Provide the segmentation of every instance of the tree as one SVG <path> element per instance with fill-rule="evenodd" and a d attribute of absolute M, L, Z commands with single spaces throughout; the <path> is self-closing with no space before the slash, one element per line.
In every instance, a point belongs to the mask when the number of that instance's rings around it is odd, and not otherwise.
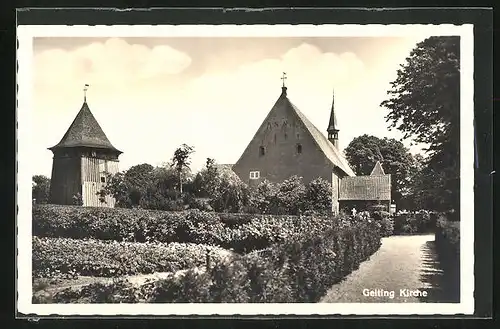
<path fill-rule="evenodd" d="M 45 204 L 49 202 L 50 186 L 50 178 L 47 177 L 43 175 L 34 175 L 32 178 L 32 198 L 35 199 L 36 203 L 41 204 Z"/>
<path fill-rule="evenodd" d="M 304 205 L 304 201 L 306 193 L 306 189 L 304 185 L 301 177 L 294 175 L 279 184 L 277 189 L 276 198 L 278 205 L 278 214 L 282 214 L 297 215 L 301 213 Z"/>
<path fill-rule="evenodd" d="M 430 145 L 427 149 L 428 157 L 425 170 L 429 179 L 435 183 L 431 185 L 433 196 L 441 206 L 453 209 L 459 209 L 459 189 L 460 181 L 459 164 L 460 136 L 460 38 L 455 36 L 431 37 L 419 43 L 411 52 L 406 61 L 397 72 L 397 78 L 391 84 L 391 88 L 388 92 L 389 98 L 380 104 L 389 110 L 386 118 L 390 129 L 395 128 L 403 132 L 405 138 L 412 138 L 417 143 L 424 143 Z"/>
<path fill-rule="evenodd" d="M 193 147 L 186 144 L 182 144 L 181 146 L 175 150 L 171 165 L 177 170 L 178 176 L 179 191 L 182 195 L 183 189 L 183 169 L 189 169 L 190 163 L 190 156 L 194 151 Z"/>
<path fill-rule="evenodd" d="M 197 196 L 210 198 L 210 205 L 215 211 L 222 212 L 240 212 L 249 202 L 249 191 L 247 185 L 240 180 L 239 178 L 229 167 L 217 165 L 214 159 L 207 158 L 206 165 L 196 176 L 194 184 Z"/>
<path fill-rule="evenodd" d="M 314 211 L 312 212 L 323 214 L 327 214 L 331 213 L 332 209 L 332 188 L 331 183 L 320 177 L 314 180 L 313 180 L 306 186 L 305 203 L 305 210 Z"/>
<path fill-rule="evenodd" d="M 276 196 L 278 188 L 275 184 L 271 182 L 264 178 L 257 186 L 256 188 L 251 191 L 250 204 L 252 208 L 257 210 L 258 213 L 265 214 L 274 214 L 277 206 Z"/>
<path fill-rule="evenodd" d="M 344 151 L 347 158 L 353 169 L 357 175 L 369 175 L 377 161 L 380 161 L 386 174 L 391 174 L 391 191 L 392 199 L 398 204 L 402 201 L 403 197 L 409 193 L 409 178 L 414 162 L 413 157 L 407 148 L 399 141 L 395 139 L 383 138 L 383 139 L 365 134 L 353 139 Z"/>
<path fill-rule="evenodd" d="M 140 205 L 148 190 L 154 183 L 153 172 L 155 168 L 151 165 L 146 163 L 133 166 L 124 172 L 120 172 L 113 175 L 108 175 L 107 183 L 103 189 L 104 193 L 100 193 L 100 195 L 105 195 L 107 194 L 113 196 L 118 207 L 132 207 Z"/>

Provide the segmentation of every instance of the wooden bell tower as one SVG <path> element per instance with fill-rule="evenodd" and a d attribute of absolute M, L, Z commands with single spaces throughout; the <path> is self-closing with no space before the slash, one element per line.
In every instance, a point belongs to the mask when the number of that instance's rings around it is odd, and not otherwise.
<path fill-rule="evenodd" d="M 122 152 L 115 148 L 110 142 L 90 110 L 86 98 L 87 85 L 84 87 L 84 102 L 79 112 L 59 143 L 48 149 L 53 152 L 53 161 L 49 202 L 53 204 L 70 205 L 81 197 L 82 206 L 105 207 L 114 207 L 115 199 L 107 195 L 103 200 L 98 194 L 107 182 L 107 174 L 114 174 L 119 171 L 118 158 Z"/>

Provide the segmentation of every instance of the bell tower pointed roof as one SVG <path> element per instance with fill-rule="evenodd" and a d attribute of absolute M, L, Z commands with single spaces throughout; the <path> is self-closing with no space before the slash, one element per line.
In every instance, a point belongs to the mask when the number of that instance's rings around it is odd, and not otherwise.
<path fill-rule="evenodd" d="M 64 148 L 84 147 L 104 149 L 116 152 L 119 154 L 123 153 L 114 147 L 109 140 L 89 108 L 85 94 L 84 98 L 84 102 L 80 110 L 72 123 L 58 144 L 48 149 L 52 150 Z"/>

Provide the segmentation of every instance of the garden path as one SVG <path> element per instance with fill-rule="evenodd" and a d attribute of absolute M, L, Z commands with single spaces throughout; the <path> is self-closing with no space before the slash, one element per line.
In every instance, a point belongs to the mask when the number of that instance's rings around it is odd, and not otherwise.
<path fill-rule="evenodd" d="M 367 260 L 360 265 L 359 269 L 347 276 L 345 280 L 333 286 L 320 302 L 329 303 L 366 303 L 373 302 L 377 303 L 388 302 L 400 303 L 437 302 L 435 296 L 441 296 L 440 292 L 443 273 L 439 266 L 434 248 L 434 234 L 428 235 L 417 235 L 395 236 L 383 238 L 381 248 Z M 412 297 L 399 294 L 401 289 L 427 291 L 427 297 Z M 386 296 L 363 296 L 363 289 L 373 290 L 375 295 L 382 295 L 380 291 L 394 292 L 394 297 Z"/>

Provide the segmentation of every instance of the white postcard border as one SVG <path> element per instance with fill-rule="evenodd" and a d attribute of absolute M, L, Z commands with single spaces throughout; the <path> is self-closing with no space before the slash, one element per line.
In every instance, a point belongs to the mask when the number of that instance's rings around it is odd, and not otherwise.
<path fill-rule="evenodd" d="M 386 315 L 394 314 L 407 315 L 431 315 L 472 314 L 474 310 L 474 250 L 474 199 L 473 92 L 473 25 L 428 25 L 187 25 L 165 26 L 30 26 L 24 25 L 18 26 L 18 62 L 17 155 L 17 202 L 18 206 L 17 227 L 17 310 L 23 314 L 44 315 L 255 315 Z M 32 210 L 31 179 L 33 172 L 30 165 L 31 118 L 33 83 L 32 71 L 33 51 L 33 38 L 38 37 L 190 37 L 260 37 L 321 37 L 360 36 L 365 37 L 388 36 L 407 36 L 456 35 L 461 37 L 461 151 L 460 155 L 461 173 L 461 286 L 461 303 L 417 303 L 337 303 L 247 304 L 32 304 L 32 235 L 31 214 Z"/>

